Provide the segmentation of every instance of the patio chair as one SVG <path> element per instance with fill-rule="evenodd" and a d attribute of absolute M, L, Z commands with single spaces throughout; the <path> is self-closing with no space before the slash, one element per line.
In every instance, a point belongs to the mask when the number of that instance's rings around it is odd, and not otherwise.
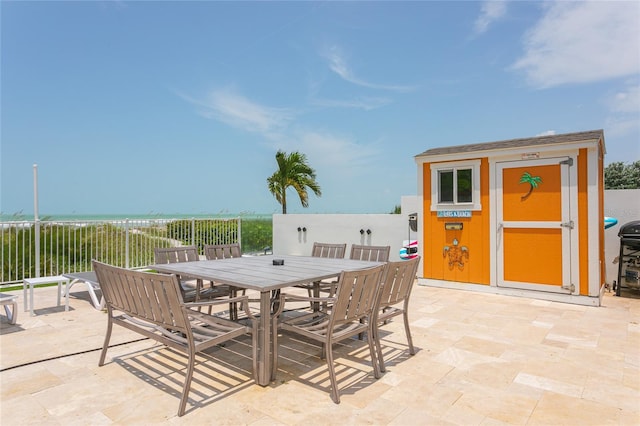
<path fill-rule="evenodd" d="M 200 260 L 196 246 L 181 246 L 179 247 L 164 247 L 166 248 L 158 247 L 154 248 L 155 259 L 156 263 L 172 263 L 196 261 Z"/>
<path fill-rule="evenodd" d="M 242 256 L 241 249 L 239 243 L 235 243 L 231 244 L 204 245 L 204 253 L 207 260 L 213 260 L 229 258 L 236 258 Z"/>
<path fill-rule="evenodd" d="M 340 403 L 340 396 L 335 372 L 333 354 L 333 344 L 369 330 L 368 344 L 375 379 L 380 377 L 376 355 L 377 344 L 373 330 L 373 323 L 362 321 L 371 316 L 375 305 L 376 297 L 385 265 L 375 267 L 354 271 L 347 271 L 340 273 L 338 289 L 335 297 L 325 298 L 311 298 L 285 294 L 281 294 L 281 306 L 291 301 L 327 302 L 333 307 L 328 311 L 313 311 L 288 319 L 283 319 L 279 325 L 282 330 L 298 334 L 321 343 L 328 367 L 331 384 L 331 398 L 336 403 Z M 277 345 L 274 343 L 274 372 L 277 367 Z"/>
<path fill-rule="evenodd" d="M 232 243 L 230 244 L 226 244 L 204 245 L 204 253 L 207 260 L 215 260 L 231 258 L 237 258 L 242 256 L 241 248 L 239 243 Z M 233 306 L 230 306 L 230 319 L 234 320 L 238 320 L 237 311 L 237 307 Z M 236 287 L 228 286 L 230 294 L 230 297 L 234 297 L 238 295 Z M 242 295 L 246 294 L 246 292 L 243 288 Z"/>
<path fill-rule="evenodd" d="M 362 245 L 353 244 L 351 247 L 350 257 L 349 258 L 353 260 L 374 261 L 384 262 L 388 262 L 389 258 L 390 250 L 390 246 L 384 246 Z"/>
<path fill-rule="evenodd" d="M 5 293 L 0 293 L 0 305 L 2 305 L 5 311 L 8 322 L 12 325 L 16 324 L 18 312 L 17 305 L 17 301 L 18 296 L 16 295 Z"/>
<path fill-rule="evenodd" d="M 378 296 L 377 306 L 372 315 L 371 320 L 373 325 L 374 339 L 378 344 L 377 346 L 379 367 L 381 372 L 386 372 L 380 341 L 379 332 L 379 328 L 381 324 L 386 324 L 387 321 L 394 316 L 403 315 L 405 331 L 407 337 L 410 355 L 414 355 L 415 351 L 410 332 L 408 315 L 409 301 L 411 293 L 415 280 L 420 257 L 419 256 L 407 261 L 388 262 Z"/>
<path fill-rule="evenodd" d="M 311 253 L 311 257 L 335 258 L 341 259 L 344 258 L 347 244 L 345 243 L 324 243 L 314 242 Z M 294 287 L 306 289 L 308 293 L 309 297 L 319 297 L 319 292 L 324 283 L 320 282 L 317 282 L 315 283 L 306 283 L 300 284 Z M 316 309 L 319 304 L 315 303 Z M 331 283 L 327 284 L 331 286 Z"/>
<path fill-rule="evenodd" d="M 91 300 L 91 301 L 95 309 L 100 310 L 104 309 L 104 299 L 100 294 L 100 298 L 96 293 L 97 291 L 101 291 L 94 271 L 85 271 L 83 272 L 64 273 L 62 275 L 70 279 L 72 281 L 66 286 L 65 295 L 67 299 L 71 289 L 75 284 L 85 284 Z"/>
<path fill-rule="evenodd" d="M 362 245 L 352 244 L 349 259 L 354 260 L 372 261 L 383 262 L 389 262 L 390 246 L 382 246 Z M 327 293 L 329 297 L 333 296 L 335 294 L 337 282 L 335 279 L 331 281 L 324 281 L 320 282 L 317 291 L 320 293 Z"/>
<path fill-rule="evenodd" d="M 341 244 L 325 243 L 314 242 L 311 255 L 312 257 L 335 258 L 344 258 L 346 250 L 346 243 Z"/>
<path fill-rule="evenodd" d="M 197 278 L 195 287 L 191 284 L 192 278 L 186 277 L 180 277 L 180 288 L 184 302 L 192 302 L 230 296 L 232 290 L 226 285 L 214 285 L 211 283 L 207 288 L 203 287 L 203 281 Z M 159 264 L 185 262 L 200 261 L 196 246 L 181 246 L 183 247 L 154 248 L 155 259 L 155 263 Z"/>
<path fill-rule="evenodd" d="M 248 333 L 252 334 L 253 360 L 253 373 L 255 381 L 257 372 L 257 323 L 249 310 L 246 296 L 235 298 L 233 302 L 243 304 L 251 325 L 244 325 L 215 316 L 199 312 L 191 308 L 215 305 L 228 302 L 219 300 L 203 302 L 185 303 L 179 290 L 180 286 L 177 276 L 129 270 L 94 261 L 93 267 L 105 299 L 108 317 L 106 334 L 98 366 L 103 366 L 109 345 L 112 329 L 114 324 L 124 327 L 186 354 L 188 358 L 181 398 L 178 410 L 178 417 L 184 414 L 194 371 L 196 354 L 230 340 Z"/>

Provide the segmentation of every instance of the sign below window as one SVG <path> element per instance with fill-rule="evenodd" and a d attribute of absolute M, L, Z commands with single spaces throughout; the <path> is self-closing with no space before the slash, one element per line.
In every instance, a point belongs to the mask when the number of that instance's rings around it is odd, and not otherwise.
<path fill-rule="evenodd" d="M 468 218 L 472 217 L 472 215 L 471 210 L 441 210 L 437 211 L 437 217 L 448 217 L 446 218 L 461 217 Z"/>

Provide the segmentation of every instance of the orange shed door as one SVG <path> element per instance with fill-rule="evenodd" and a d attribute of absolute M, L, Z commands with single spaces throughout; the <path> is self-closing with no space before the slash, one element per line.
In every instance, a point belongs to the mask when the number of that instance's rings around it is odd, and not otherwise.
<path fill-rule="evenodd" d="M 496 169 L 497 234 L 497 282 L 498 286 L 566 293 L 571 293 L 571 243 L 573 223 L 570 219 L 572 204 L 570 186 L 570 167 L 572 159 L 565 157 L 559 158 L 516 161 L 497 163 Z"/>

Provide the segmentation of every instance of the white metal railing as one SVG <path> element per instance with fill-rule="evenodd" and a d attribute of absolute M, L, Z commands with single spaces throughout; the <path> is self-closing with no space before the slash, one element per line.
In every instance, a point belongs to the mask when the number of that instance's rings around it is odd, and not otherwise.
<path fill-rule="evenodd" d="M 109 264 L 130 268 L 143 267 L 154 263 L 154 247 L 193 245 L 198 247 L 201 254 L 204 244 L 227 244 L 241 241 L 241 218 L 231 219 L 142 219 L 67 221 L 14 221 L 0 222 L 0 259 L 2 263 L 0 274 L 0 286 L 22 282 L 24 278 L 56 275 L 91 270 L 91 260 L 95 259 Z"/>

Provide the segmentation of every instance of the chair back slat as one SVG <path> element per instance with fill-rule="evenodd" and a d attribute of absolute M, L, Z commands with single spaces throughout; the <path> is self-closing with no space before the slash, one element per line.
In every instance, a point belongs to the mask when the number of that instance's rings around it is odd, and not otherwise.
<path fill-rule="evenodd" d="M 383 283 L 380 291 L 378 303 L 380 307 L 391 306 L 409 298 L 413 287 L 420 258 L 419 256 L 406 261 L 389 262 L 383 278 Z"/>
<path fill-rule="evenodd" d="M 195 246 L 185 246 L 181 247 L 174 247 L 162 248 L 158 247 L 154 249 L 155 261 L 158 264 L 175 263 L 197 261 L 199 257 L 197 249 Z"/>
<path fill-rule="evenodd" d="M 346 250 L 346 243 L 342 244 L 321 243 L 315 242 L 314 243 L 311 256 L 313 257 L 334 258 L 344 258 Z"/>
<path fill-rule="evenodd" d="M 189 328 L 189 321 L 182 307 L 182 296 L 179 290 L 179 283 L 176 276 L 135 271 L 120 268 L 94 261 L 93 266 L 108 307 L 166 328 L 184 332 Z"/>
<path fill-rule="evenodd" d="M 240 247 L 239 243 L 229 244 L 207 245 L 204 246 L 204 253 L 207 260 L 214 260 L 230 258 L 236 258 L 242 256 Z"/>
<path fill-rule="evenodd" d="M 389 259 L 390 250 L 390 246 L 372 246 L 352 244 L 351 248 L 350 259 L 355 260 L 387 262 Z"/>
<path fill-rule="evenodd" d="M 376 295 L 381 282 L 383 272 L 385 265 L 380 265 L 368 269 L 355 271 L 343 271 L 340 276 L 337 287 L 336 300 L 332 308 L 331 318 L 332 324 L 329 328 L 333 326 L 359 320 L 370 315 L 375 304 Z"/>

